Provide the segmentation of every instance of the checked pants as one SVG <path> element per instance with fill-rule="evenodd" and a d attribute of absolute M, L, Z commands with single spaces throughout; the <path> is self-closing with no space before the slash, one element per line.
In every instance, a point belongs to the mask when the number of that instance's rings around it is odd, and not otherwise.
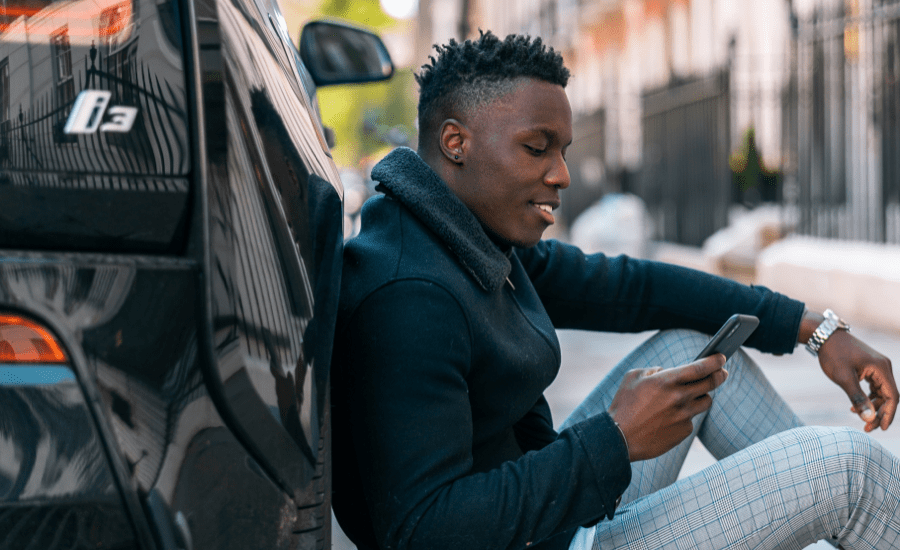
<path fill-rule="evenodd" d="M 578 531 L 569 550 L 647 549 L 651 550 L 801 549 L 822 539 L 846 549 L 900 550 L 900 460 L 862 432 L 848 428 L 804 427 L 752 360 L 740 350 L 725 364 L 730 378 L 713 392 L 712 409 L 694 418 L 693 434 L 667 453 L 655 459 L 632 463 L 632 480 L 613 519 Z M 625 373 L 630 369 L 655 366 L 671 367 L 690 363 L 710 337 L 687 330 L 662 331 L 641 345 L 612 370 L 563 424 L 562 428 L 608 409 Z M 677 475 L 696 436 L 719 462 L 681 481 Z"/>

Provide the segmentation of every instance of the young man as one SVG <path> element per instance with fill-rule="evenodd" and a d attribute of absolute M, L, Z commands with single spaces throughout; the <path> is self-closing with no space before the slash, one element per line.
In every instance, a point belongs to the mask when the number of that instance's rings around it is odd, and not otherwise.
<path fill-rule="evenodd" d="M 559 55 L 535 40 L 513 35 L 502 41 L 489 33 L 463 44 L 450 41 L 420 74 L 420 150 L 397 149 L 372 171 L 384 195 L 370 200 L 363 209 L 362 233 L 346 246 L 333 379 L 334 448 L 334 510 L 344 530 L 361 549 L 650 548 L 777 548 L 829 538 L 849 548 L 900 548 L 900 524 L 894 516 L 900 494 L 900 463 L 862 433 L 845 429 L 804 428 L 745 354 L 738 352 L 726 365 L 722 355 L 692 361 L 712 333 L 733 313 L 756 314 L 762 324 L 746 344 L 771 353 L 790 353 L 823 323 L 814 340 L 824 372 L 845 389 L 868 430 L 891 425 L 899 397 L 889 361 L 822 316 L 805 311 L 803 304 L 771 291 L 660 263 L 584 254 L 574 247 L 540 239 L 570 182 L 564 156 L 572 138 L 571 112 L 564 89 L 569 75 Z M 623 332 L 663 329 L 616 367 L 556 433 L 543 394 L 561 364 L 556 327 Z M 722 461 L 695 476 L 676 482 L 678 471 L 694 436 Z M 858 381 L 868 379 L 872 394 L 865 396 Z"/>

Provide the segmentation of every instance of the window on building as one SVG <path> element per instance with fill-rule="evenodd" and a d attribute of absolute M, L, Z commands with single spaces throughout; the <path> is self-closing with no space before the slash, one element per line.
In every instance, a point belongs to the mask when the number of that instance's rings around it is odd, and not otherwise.
<path fill-rule="evenodd" d="M 113 99 L 119 103 L 130 105 L 134 104 L 134 51 L 133 44 L 112 51 L 107 55 L 106 62 L 106 72 L 117 80 L 111 81 L 111 90 L 113 93 Z"/>
<path fill-rule="evenodd" d="M 57 107 L 63 107 L 72 103 L 75 98 L 75 93 L 74 78 L 72 68 L 72 60 L 71 49 L 68 32 L 68 27 L 65 26 L 60 29 L 51 35 L 51 53 L 54 64 L 54 78 L 56 93 Z"/>
<path fill-rule="evenodd" d="M 0 61 L 0 125 L 8 124 L 9 118 L 10 103 L 9 90 L 9 68 L 8 57 Z"/>
<path fill-rule="evenodd" d="M 55 104 L 57 112 L 54 128 L 54 138 L 59 143 L 76 141 L 75 136 L 69 136 L 63 133 L 62 129 L 69 113 L 69 108 L 75 101 L 75 85 L 72 64 L 71 44 L 69 39 L 68 26 L 64 26 L 51 34 L 50 39 L 55 95 Z"/>
<path fill-rule="evenodd" d="M 9 87 L 9 67 L 8 58 L 4 58 L 0 63 L 0 159 L 5 159 L 9 158 L 9 149 L 11 125 L 9 119 L 10 104 Z"/>

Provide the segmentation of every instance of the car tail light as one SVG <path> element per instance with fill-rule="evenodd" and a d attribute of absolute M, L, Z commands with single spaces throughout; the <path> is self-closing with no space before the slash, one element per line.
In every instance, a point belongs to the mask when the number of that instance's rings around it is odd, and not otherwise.
<path fill-rule="evenodd" d="M 67 361 L 66 357 L 55 337 L 46 329 L 37 323 L 21 316 L 13 315 L 0 315 L 0 363 L 28 363 L 61 364 Z"/>
<path fill-rule="evenodd" d="M 111 490 L 116 484 L 100 437 L 71 361 L 58 337 L 39 320 L 10 312 L 0 312 L 0 420 L 0 455 L 5 456 L 0 473 L 0 549 L 29 547 L 56 550 L 76 547 L 136 549 L 136 538 L 121 496 Z"/>
<path fill-rule="evenodd" d="M 13 386 L 57 384 L 63 382 L 75 380 L 75 375 L 68 364 L 68 359 L 59 342 L 47 328 L 32 320 L 18 315 L 0 314 L 0 385 Z"/>

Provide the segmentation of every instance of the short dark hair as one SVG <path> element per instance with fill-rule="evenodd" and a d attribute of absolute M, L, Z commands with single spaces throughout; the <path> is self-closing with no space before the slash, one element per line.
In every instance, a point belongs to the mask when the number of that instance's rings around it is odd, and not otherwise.
<path fill-rule="evenodd" d="M 435 45 L 436 57 L 430 56 L 430 64 L 423 65 L 419 74 L 415 76 L 420 88 L 418 108 L 420 139 L 420 149 L 425 137 L 454 112 L 466 112 L 473 108 L 498 98 L 512 91 L 516 80 L 523 78 L 535 78 L 565 87 L 571 74 L 564 65 L 562 56 L 551 47 L 545 46 L 540 37 L 533 39 L 524 35 L 508 35 L 502 42 L 494 33 L 480 31 L 479 38 L 461 43 L 453 39 L 443 46 Z"/>

